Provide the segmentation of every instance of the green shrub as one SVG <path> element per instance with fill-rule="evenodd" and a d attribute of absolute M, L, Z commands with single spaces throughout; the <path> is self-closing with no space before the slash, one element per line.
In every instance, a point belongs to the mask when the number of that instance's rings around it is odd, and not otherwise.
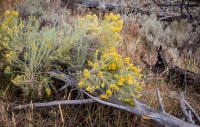
<path fill-rule="evenodd" d="M 30 16 L 25 20 L 18 18 L 18 12 L 12 11 L 5 11 L 0 30 L 1 37 L 0 44 L 0 48 L 2 60 L 5 62 L 5 74 L 13 75 L 12 76 L 11 82 L 15 85 L 20 87 L 26 95 L 31 91 L 37 92 L 39 96 L 43 95 L 43 91 L 46 91 L 47 96 L 51 96 L 51 91 L 50 86 L 54 86 L 49 75 L 49 71 L 53 68 L 57 68 L 62 71 L 63 67 L 68 71 L 84 71 L 83 76 L 79 75 L 78 76 L 80 80 L 79 86 L 84 87 L 88 92 L 92 93 L 96 87 L 96 89 L 101 87 L 106 92 L 100 96 L 106 100 L 109 96 L 113 95 L 120 99 L 133 105 L 133 101 L 132 97 L 136 96 L 139 97 L 142 89 L 141 85 L 138 84 L 136 80 L 141 78 L 140 70 L 137 67 L 130 63 L 130 58 L 126 58 L 123 60 L 121 56 L 115 52 L 115 48 L 122 39 L 119 33 L 121 31 L 123 24 L 123 20 L 121 20 L 119 15 L 110 14 L 105 16 L 105 18 L 101 23 L 98 19 L 96 15 L 87 15 L 84 17 L 77 17 L 72 25 L 62 20 L 55 22 L 50 25 L 41 27 L 38 19 L 34 16 Z M 87 61 L 92 65 L 88 66 Z M 64 74 L 59 76 L 64 78 Z"/>

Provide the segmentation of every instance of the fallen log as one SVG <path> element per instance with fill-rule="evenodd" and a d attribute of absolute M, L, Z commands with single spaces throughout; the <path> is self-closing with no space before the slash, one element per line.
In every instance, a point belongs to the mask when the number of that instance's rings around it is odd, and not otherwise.
<path fill-rule="evenodd" d="M 124 106 L 118 105 L 112 103 L 106 102 L 94 97 L 82 90 L 81 91 L 83 92 L 91 98 L 96 101 L 102 104 L 110 106 L 127 111 L 135 115 L 142 117 L 143 119 L 147 119 L 152 121 L 159 126 L 163 126 L 180 127 L 200 127 L 200 126 L 193 124 L 188 123 L 173 116 L 168 114 L 161 111 L 156 110 L 146 105 L 141 103 L 135 99 L 134 100 L 135 105 L 132 107 L 128 106 Z"/>
<path fill-rule="evenodd" d="M 159 4 L 159 6 L 167 7 L 174 6 L 180 6 L 182 5 L 180 4 Z M 196 7 L 200 6 L 197 4 L 193 4 L 195 3 L 191 4 L 188 4 L 190 5 L 184 4 L 182 6 Z"/>
<path fill-rule="evenodd" d="M 133 97 L 135 105 L 132 107 L 122 102 L 116 98 L 117 97 L 112 96 L 106 101 L 102 100 L 99 98 L 100 94 L 96 94 L 95 96 L 89 94 L 83 90 L 78 88 L 77 89 L 81 92 L 82 92 L 88 96 L 93 100 L 99 103 L 113 107 L 123 110 L 124 110 L 142 118 L 145 119 L 151 120 L 152 122 L 159 126 L 164 126 L 181 127 L 179 126 L 186 127 L 199 127 L 198 125 L 192 124 L 184 121 L 169 114 L 165 113 L 164 107 L 162 104 L 162 100 L 159 94 L 158 95 L 159 104 L 161 108 L 161 111 L 154 109 L 146 105 L 141 103 L 134 98 Z M 25 108 L 32 108 L 36 107 L 55 106 L 61 104 L 70 104 L 68 105 L 75 104 L 82 104 L 83 102 L 86 103 L 90 103 L 94 101 L 88 100 L 83 101 L 81 100 L 69 100 L 65 101 L 61 100 L 62 101 L 49 102 L 45 104 L 45 103 L 39 104 L 41 103 L 32 104 L 17 106 L 12 109 L 17 110 Z M 65 84 L 62 88 L 69 86 L 78 87 L 77 85 L 77 81 L 73 78 L 69 78 L 72 77 L 74 77 L 61 72 L 57 70 L 52 70 L 50 73 L 52 77 L 59 79 L 65 82 Z M 60 74 L 64 74 L 65 76 L 65 78 L 61 78 Z M 157 88 L 157 93 L 159 93 L 159 91 Z M 197 117 L 199 117 L 198 114 Z M 183 97 L 182 100 L 184 99 Z"/>
<path fill-rule="evenodd" d="M 32 102 L 29 104 L 22 105 L 16 106 L 12 109 L 14 110 L 18 110 L 32 108 L 32 109 L 35 108 L 40 108 L 44 107 L 57 106 L 60 104 L 61 105 L 70 105 L 83 104 L 96 102 L 94 100 L 90 99 L 84 99 L 82 100 L 63 100 L 50 102 L 42 103 L 32 103 Z"/>
<path fill-rule="evenodd" d="M 105 9 L 110 11 L 116 9 L 117 9 L 118 14 L 119 13 L 123 13 L 124 10 L 129 11 L 125 13 L 133 13 L 135 12 L 143 14 L 148 14 L 148 15 L 152 13 L 154 13 L 159 17 L 169 17 L 169 16 L 174 19 L 175 18 L 180 18 L 181 15 L 177 13 L 171 13 L 158 11 L 154 11 L 149 9 L 138 8 L 130 6 L 122 6 L 121 4 L 117 4 L 104 2 L 100 3 L 95 1 L 89 0 L 77 0 L 78 3 L 83 5 L 81 6 L 83 7 L 90 8 L 94 8 L 98 9 L 99 6 L 103 4 L 105 7 Z"/>
<path fill-rule="evenodd" d="M 170 82 L 174 82 L 175 83 L 180 85 L 178 86 L 183 86 L 188 85 L 186 86 L 192 85 L 192 87 L 196 92 L 200 93 L 200 85 L 199 87 L 200 81 L 200 74 L 195 73 L 181 68 L 177 66 L 170 62 L 169 61 L 163 54 L 159 49 L 157 57 L 157 61 L 155 65 L 153 65 L 153 71 L 156 73 L 160 74 L 165 73 L 167 72 L 167 76 Z"/>
<path fill-rule="evenodd" d="M 161 111 L 157 110 L 154 109 L 146 105 L 141 103 L 134 98 L 133 97 L 135 105 L 132 107 L 122 102 L 115 97 L 113 96 L 110 97 L 107 102 L 98 98 L 100 95 L 96 95 L 97 97 L 95 97 L 89 94 L 83 90 L 78 88 L 76 79 L 73 76 L 65 74 L 57 70 L 52 70 L 52 72 L 50 72 L 52 78 L 53 77 L 59 79 L 65 82 L 65 84 L 62 88 L 62 90 L 68 86 L 75 87 L 81 92 L 82 92 L 91 98 L 92 99 L 78 100 L 63 100 L 51 102 L 43 103 L 33 103 L 25 105 L 15 106 L 13 109 L 14 111 L 17 110 L 29 108 L 32 108 L 32 110 L 37 107 L 57 106 L 60 106 L 61 104 L 70 105 L 80 104 L 91 103 L 95 101 L 100 103 L 106 105 L 117 108 L 123 110 L 124 110 L 138 116 L 142 117 L 143 119 L 147 119 L 152 121 L 154 123 L 159 126 L 164 126 L 181 127 L 179 126 L 186 127 L 200 127 L 200 126 L 190 123 L 184 121 L 169 114 L 165 113 L 164 107 L 162 104 L 162 100 L 160 96 L 160 94 L 158 94 L 158 98 L 160 107 L 161 107 Z M 65 78 L 61 78 L 60 74 L 64 74 Z M 157 88 L 157 93 L 159 93 L 159 92 L 159 90 Z M 184 101 L 184 98 L 181 99 Z"/>
<path fill-rule="evenodd" d="M 109 101 L 107 102 L 97 97 L 95 97 L 89 94 L 83 90 L 78 90 L 81 92 L 82 92 L 91 98 L 92 99 L 78 100 L 64 100 L 51 102 L 45 103 L 36 103 L 18 106 L 17 106 L 12 109 L 16 110 L 30 108 L 32 108 L 32 111 L 35 107 L 39 107 L 56 106 L 60 106 L 61 104 L 72 105 L 77 104 L 90 103 L 95 101 L 102 104 L 106 105 L 123 110 L 124 110 L 138 116 L 142 117 L 143 119 L 147 119 L 152 121 L 153 122 L 158 126 L 163 126 L 180 127 L 200 127 L 200 126 L 186 122 L 173 116 L 166 113 L 165 112 L 156 110 L 146 105 L 141 103 L 134 98 L 133 97 L 135 105 L 132 107 L 128 106 L 125 104 L 116 104 L 116 103 L 120 103 L 122 102 L 116 99 L 115 98 L 115 103 L 111 103 Z"/>

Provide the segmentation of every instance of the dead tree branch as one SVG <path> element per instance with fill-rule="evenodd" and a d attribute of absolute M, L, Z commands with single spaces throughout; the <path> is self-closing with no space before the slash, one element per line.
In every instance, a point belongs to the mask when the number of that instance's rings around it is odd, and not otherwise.
<path fill-rule="evenodd" d="M 200 117 L 196 112 L 187 102 L 186 100 L 185 102 L 186 106 L 193 112 L 199 122 L 200 122 Z"/>
<path fill-rule="evenodd" d="M 157 88 L 156 92 L 157 94 L 158 101 L 160 109 L 160 111 L 165 112 L 166 112 L 164 108 L 164 105 L 162 103 L 162 98 L 161 98 L 159 89 Z"/>
<path fill-rule="evenodd" d="M 188 103 L 185 99 L 184 101 L 185 105 L 192 111 L 199 122 L 200 122 L 200 117 L 196 112 Z M 171 98 L 175 99 L 180 100 L 179 98 L 175 97 L 167 96 L 170 98 Z"/>
<path fill-rule="evenodd" d="M 186 85 L 184 84 L 191 85 L 192 85 L 195 91 L 198 92 L 199 92 L 200 88 L 198 84 L 200 84 L 200 74 L 194 73 L 190 71 L 183 69 L 175 65 L 168 60 L 163 54 L 164 54 L 162 50 L 160 51 L 158 51 L 157 59 L 158 59 L 155 65 L 153 65 L 153 69 L 155 73 L 162 74 L 167 71 L 168 72 L 167 75 L 169 81 L 172 82 L 179 84 L 181 86 Z"/>
<path fill-rule="evenodd" d="M 117 108 L 123 110 L 124 110 L 145 119 L 149 119 L 153 122 L 159 126 L 163 126 L 182 127 L 200 127 L 200 126 L 194 124 L 188 123 L 171 115 L 167 114 L 167 113 L 156 110 L 146 105 L 141 103 L 134 98 L 133 97 L 135 105 L 132 107 L 124 103 L 113 96 L 108 99 L 108 101 L 104 101 L 97 97 L 95 97 L 89 94 L 83 90 L 81 89 L 78 90 L 81 92 L 82 92 L 92 99 L 78 100 L 69 100 L 57 101 L 45 103 L 36 103 L 18 106 L 16 106 L 12 109 L 15 110 L 30 108 L 43 107 L 52 106 L 65 105 L 63 104 L 68 105 L 82 104 L 91 103 L 95 101 L 102 104 Z M 51 76 L 57 77 L 57 78 L 63 80 L 61 81 L 66 81 L 66 84 L 69 84 L 73 87 L 78 87 L 77 85 L 77 81 L 76 80 L 75 84 L 70 84 L 70 83 L 74 82 L 75 79 L 70 77 L 70 75 L 65 74 L 66 77 L 61 79 L 62 78 L 57 75 L 60 75 L 62 72 L 54 70 Z"/>
<path fill-rule="evenodd" d="M 97 8 L 101 5 L 99 4 L 104 4 L 106 8 L 106 10 L 112 10 L 116 9 L 120 12 L 119 13 L 121 13 L 121 11 L 125 9 L 126 10 L 130 10 L 126 13 L 130 13 L 137 12 L 143 14 L 149 14 L 154 13 L 159 17 L 165 17 L 170 16 L 174 18 L 176 18 L 180 17 L 180 14 L 174 13 L 163 12 L 157 11 L 153 11 L 149 9 L 145 9 L 133 7 L 127 6 L 122 6 L 121 4 L 107 3 L 105 2 L 101 3 L 89 0 L 77 0 L 78 3 L 82 4 L 82 7 L 91 8 L 95 8 L 99 9 Z"/>
<path fill-rule="evenodd" d="M 71 105 L 84 104 L 96 102 L 94 100 L 90 99 L 84 99 L 82 100 L 63 100 L 50 102 L 44 103 L 34 103 L 23 105 L 16 106 L 12 109 L 14 110 L 18 110 L 25 109 L 33 107 L 34 108 L 40 108 L 44 107 L 57 106 L 60 104 L 61 105 Z"/>
<path fill-rule="evenodd" d="M 198 7 L 200 5 L 196 4 L 187 4 L 189 5 L 185 4 L 159 4 L 159 6 L 167 7 L 172 6 L 182 6 L 180 5 L 185 6 L 194 7 Z"/>
<path fill-rule="evenodd" d="M 185 107 L 184 94 L 182 93 L 180 97 L 180 102 L 182 111 L 188 122 L 195 124 L 193 123 L 195 123 L 192 118 L 191 114 L 190 112 L 190 116 Z"/>
<path fill-rule="evenodd" d="M 148 119 L 152 120 L 152 121 L 161 126 L 165 126 L 182 127 L 189 127 L 187 126 L 194 127 L 200 127 L 197 125 L 191 124 L 181 120 L 175 117 L 163 112 L 161 112 L 150 107 L 141 103 L 135 99 L 134 100 L 135 105 L 132 107 L 128 106 L 124 106 L 118 105 L 112 103 L 106 102 L 94 97 L 86 92 L 82 90 L 80 91 L 82 92 L 89 96 L 89 97 L 102 104 L 110 106 L 127 111 L 133 114 L 141 117 L 144 116 L 148 117 Z"/>
<path fill-rule="evenodd" d="M 152 0 L 153 2 L 165 12 L 167 11 L 154 0 Z"/>

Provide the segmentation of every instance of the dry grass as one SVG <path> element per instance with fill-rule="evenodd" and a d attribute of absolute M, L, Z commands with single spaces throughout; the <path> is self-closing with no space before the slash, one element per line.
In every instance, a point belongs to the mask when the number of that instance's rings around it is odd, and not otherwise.
<path fill-rule="evenodd" d="M 13 9 L 13 7 L 23 1 L 24 0 L 0 0 L 0 14 L 4 12 L 6 11 L 4 10 L 9 10 Z"/>
<path fill-rule="evenodd" d="M 11 102 L 6 100 L 4 102 L 3 99 L 0 103 L 0 126 L 39 126 L 44 127 L 55 126 L 78 127 L 82 126 L 101 127 L 107 126 L 112 127 L 125 127 L 123 126 L 131 127 L 135 127 L 154 126 L 150 121 L 142 119 L 138 117 L 124 111 L 113 108 L 97 103 L 87 104 L 83 105 L 65 106 L 60 106 L 43 108 L 35 109 L 29 109 L 13 112 L 12 108 L 15 102 Z M 167 113 L 179 118 L 184 119 L 180 106 L 179 100 L 175 99 L 179 97 L 182 90 L 180 89 L 173 88 L 173 84 L 166 84 L 165 79 L 163 78 L 156 78 L 155 77 L 149 79 L 145 89 L 143 91 L 143 95 L 140 100 L 142 102 L 146 104 L 155 109 L 159 109 L 158 104 L 156 92 L 156 88 L 160 89 L 162 99 Z M 199 106 L 200 102 L 199 95 L 194 93 L 186 93 L 185 98 L 192 107 L 200 114 L 200 108 Z M 22 102 L 18 102 L 18 104 L 22 104 Z M 22 101 L 24 100 L 19 100 Z"/>

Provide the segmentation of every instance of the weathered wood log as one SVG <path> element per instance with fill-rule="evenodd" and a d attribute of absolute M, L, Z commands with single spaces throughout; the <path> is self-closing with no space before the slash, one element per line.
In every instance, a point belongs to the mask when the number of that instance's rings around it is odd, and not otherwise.
<path fill-rule="evenodd" d="M 90 8 L 97 8 L 97 10 L 99 5 L 100 7 L 100 4 L 104 4 L 107 10 L 112 10 L 116 9 L 120 12 L 119 13 L 125 9 L 126 10 L 128 10 L 127 14 L 128 13 L 133 13 L 135 12 L 143 14 L 149 14 L 154 13 L 159 17 L 164 17 L 171 16 L 172 18 L 176 18 L 180 17 L 180 14 L 175 13 L 171 13 L 158 11 L 153 11 L 149 9 L 145 9 L 133 7 L 127 6 L 123 6 L 119 4 L 109 3 L 104 2 L 102 3 L 97 2 L 90 0 L 77 0 L 78 3 L 82 4 L 83 7 Z"/>
<path fill-rule="evenodd" d="M 166 126 L 175 127 L 200 127 L 200 126 L 193 124 L 188 123 L 173 116 L 168 114 L 161 111 L 156 110 L 146 105 L 141 103 L 135 99 L 134 100 L 135 105 L 132 107 L 128 106 L 118 105 L 112 103 L 106 102 L 92 96 L 84 91 L 81 92 L 83 92 L 89 96 L 89 97 L 102 104 L 110 106 L 127 111 L 133 114 L 141 117 L 145 119 L 148 119 L 152 121 L 158 125 L 158 126 L 162 126 L 162 127 Z"/>
<path fill-rule="evenodd" d="M 200 93 L 200 85 L 199 87 L 200 81 L 200 74 L 195 73 L 181 68 L 177 66 L 170 62 L 169 61 L 163 54 L 165 54 L 161 52 L 163 51 L 158 51 L 157 60 L 156 64 L 154 66 L 153 64 L 153 69 L 156 73 L 160 74 L 166 71 L 166 70 L 168 71 L 167 76 L 169 80 L 180 85 L 180 86 L 187 85 L 192 85 L 192 86 L 196 92 Z"/>
<path fill-rule="evenodd" d="M 13 109 L 14 111 L 23 109 L 32 108 L 32 109 L 35 108 L 40 108 L 44 107 L 57 106 L 60 104 L 61 105 L 71 105 L 84 104 L 96 102 L 94 100 L 90 99 L 84 99 L 82 100 L 63 100 L 50 102 L 44 103 L 32 103 L 23 105 L 15 106 Z"/>
<path fill-rule="evenodd" d="M 180 127 L 200 127 L 200 126 L 193 124 L 188 123 L 173 116 L 168 114 L 154 109 L 146 105 L 141 103 L 135 99 L 134 100 L 135 105 L 132 107 L 128 106 L 125 104 L 120 104 L 122 105 L 116 104 L 115 103 L 122 103 L 121 102 L 122 101 L 117 100 L 113 103 L 107 102 L 102 100 L 97 97 L 94 97 L 83 90 L 79 90 L 89 96 L 92 99 L 78 100 L 64 100 L 51 102 L 45 103 L 36 103 L 18 106 L 17 106 L 12 109 L 16 110 L 29 108 L 44 107 L 52 106 L 67 105 L 83 104 L 87 103 L 91 103 L 95 101 L 100 103 L 106 105 L 117 108 L 123 110 L 124 110 L 138 116 L 143 117 L 141 118 L 150 120 L 159 126 L 163 126 Z M 118 101 L 120 102 L 116 102 Z"/>
<path fill-rule="evenodd" d="M 184 126 L 199 126 L 197 125 L 190 124 L 177 118 L 166 113 L 161 111 L 156 110 L 146 105 L 141 103 L 135 99 L 134 98 L 135 106 L 131 107 L 124 103 L 123 103 L 113 96 L 108 99 L 108 102 L 106 102 L 86 93 L 84 90 L 78 90 L 86 94 L 91 98 L 96 101 L 102 104 L 108 105 L 113 107 L 121 109 L 129 112 L 133 114 L 141 117 L 150 119 L 153 122 L 159 125 L 160 126 L 171 126 L 175 127 Z M 66 84 L 72 84 L 70 83 L 72 82 L 68 79 L 69 80 L 64 80 L 67 78 L 57 78 L 60 79 L 66 82 Z M 61 75 L 61 72 L 57 71 L 54 70 L 51 74 L 52 74 L 57 73 L 57 76 Z M 75 87 L 77 87 L 77 84 L 74 84 Z M 64 85 L 66 86 L 68 85 Z"/>
<path fill-rule="evenodd" d="M 180 4 L 159 4 L 159 6 L 167 7 L 174 6 L 180 6 L 182 5 Z M 188 6 L 190 7 L 198 7 L 200 5 L 196 4 L 192 3 L 194 4 L 189 4 Z M 184 4 L 181 6 L 187 6 L 187 5 L 188 4 Z"/>

